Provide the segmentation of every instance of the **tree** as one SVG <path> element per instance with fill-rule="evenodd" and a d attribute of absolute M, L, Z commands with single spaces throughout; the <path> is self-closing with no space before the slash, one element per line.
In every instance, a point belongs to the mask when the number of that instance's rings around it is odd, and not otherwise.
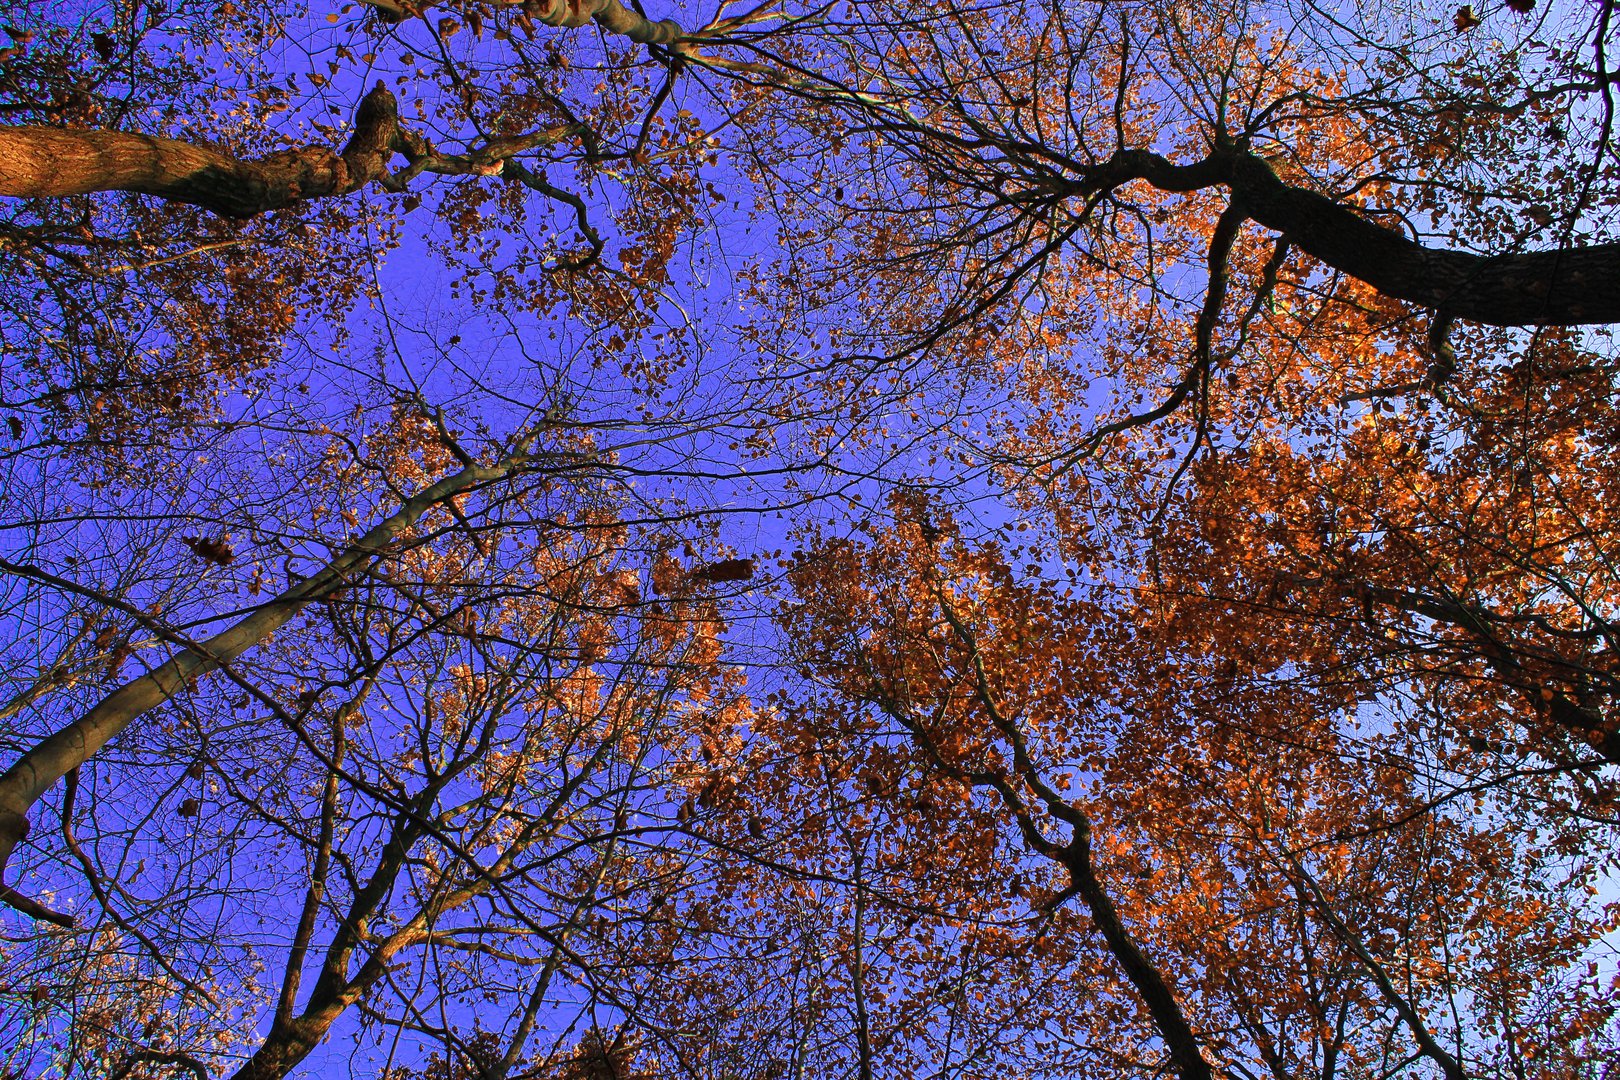
<path fill-rule="evenodd" d="M 0 857 L 14 908 L 47 921 L 5 957 L 19 1070 L 287 1075 L 347 1032 L 393 1040 L 384 1068 L 428 1075 L 1027 1075 L 1598 1076 L 1614 1043 L 1609 881 L 1619 740 L 1609 457 L 1616 445 L 1611 36 L 1612 6 L 1448 5 L 885 3 L 669 13 L 608 1 L 368 3 L 353 11 L 210 3 L 10 13 L 0 81 L 6 514 L 0 556 L 12 621 Z M 741 508 L 787 509 L 798 551 L 767 581 L 778 526 Z"/>
<path fill-rule="evenodd" d="M 1613 1016 L 1603 996 L 1565 1000 L 1570 1026 L 1534 1052 L 1518 1003 L 1551 993 L 1495 983 L 1417 953 L 1456 946 L 1390 914 L 1415 900 L 1324 878 L 1310 860 L 1356 838 L 1388 834 L 1428 903 L 1459 905 L 1429 844 L 1397 835 L 1413 820 L 1444 833 L 1448 860 L 1479 842 L 1447 807 L 1469 798 L 1520 858 L 1555 836 L 1577 879 L 1604 873 L 1614 742 L 1606 481 L 1588 472 L 1611 444 L 1614 364 L 1604 331 L 1556 329 L 1612 320 L 1593 280 L 1548 276 L 1613 254 L 1599 202 L 1614 184 L 1604 57 L 1607 4 L 1554 48 L 1551 18 L 1487 12 L 1499 42 L 1474 49 L 1472 8 L 1343 21 L 1312 7 L 895 5 L 822 24 L 793 59 L 783 116 L 818 135 L 782 157 L 806 218 L 773 280 L 861 312 L 827 335 L 842 361 L 909 390 L 914 421 L 937 403 L 971 402 L 940 457 L 993 472 L 1019 523 L 984 554 L 934 553 L 945 512 L 901 506 L 898 531 L 848 551 L 822 533 L 796 564 L 798 601 L 787 635 L 817 683 L 801 693 L 840 758 L 906 733 L 933 776 L 986 790 L 1032 851 L 1060 865 L 1150 1022 L 1146 1030 L 1182 1074 L 1375 1066 L 1342 1030 L 1383 1030 L 1441 1075 L 1523 1071 L 1541 1053 L 1550 1075 L 1591 1067 L 1596 1047 L 1574 1037 Z M 1234 898 L 1168 917 L 1160 897 L 1111 891 L 1166 862 L 1183 867 L 1207 831 L 1256 837 L 1209 858 L 1218 878 L 1243 865 L 1234 896 L 1293 895 L 1299 919 L 1289 952 L 1247 969 L 1262 934 L 1214 913 L 1242 907 Z M 1267 823 L 1266 795 L 1191 823 L 1176 811 L 1248 773 L 1311 795 L 1281 802 L 1326 817 L 1304 836 Z M 1563 980 L 1613 916 L 1599 915 L 1573 938 L 1541 946 L 1541 974 Z M 782 351 L 819 346 L 799 311 L 761 327 Z M 1031 621 L 1045 576 L 1096 600 Z M 1322 948 L 1337 952 L 1336 986 L 1279 986 L 1276 971 L 1309 979 Z M 1076 799 L 1060 787 L 1130 749 L 1140 752 Z M 1178 922 L 1203 937 L 1191 956 L 1140 934 Z M 1074 677 L 1096 650 L 1110 669 L 1082 691 L 1027 682 Z M 1088 854 L 1099 832 L 1135 853 L 1099 874 Z M 1174 767 L 1161 788 L 1131 773 L 1168 754 Z M 1433 992 L 1454 1017 L 1444 1039 L 1427 1029 Z M 1434 990 L 1388 977 L 1395 969 L 1445 972 Z M 1468 1013 L 1450 988 L 1466 983 L 1495 1009 Z M 1144 815 L 1167 824 L 1159 839 L 1134 838 Z M 847 368 L 832 368 L 828 397 L 847 393 Z M 1316 1009 L 1296 1028 L 1284 1001 Z"/>
<path fill-rule="evenodd" d="M 1392 939 L 1400 964 L 1474 986 L 1501 1011 L 1443 1039 L 1426 1030 L 1424 991 L 1387 975 L 1397 965 L 1369 943 L 1378 901 L 1367 891 L 1336 895 L 1303 855 L 1416 820 L 1453 830 L 1438 807 L 1485 792 L 1538 810 L 1500 810 L 1527 829 L 1511 842 L 1520 855 L 1539 850 L 1540 829 L 1597 874 L 1613 789 L 1605 780 L 1617 721 L 1609 702 L 1607 496 L 1587 471 L 1611 424 L 1613 364 L 1600 333 L 1470 331 L 1460 319 L 1499 327 L 1606 322 L 1599 289 L 1497 274 L 1610 258 L 1586 207 L 1607 182 L 1613 157 L 1602 116 L 1582 113 L 1581 98 L 1607 96 L 1606 82 L 1525 69 L 1545 42 L 1480 55 L 1452 43 L 1465 27 L 1397 46 L 1318 23 L 1314 34 L 1259 27 L 1249 6 L 1197 12 L 1154 6 L 1041 11 L 885 8 L 828 34 L 854 58 L 800 94 L 851 118 L 824 121 L 870 162 L 880 192 L 847 199 L 835 227 L 868 241 L 856 250 L 882 281 L 929 281 L 929 304 L 882 285 L 845 296 L 873 330 L 847 350 L 880 370 L 899 358 L 1001 404 L 957 453 L 997 467 L 1032 532 L 980 556 L 927 545 L 949 534 L 938 510 L 902 509 L 900 535 L 852 551 L 820 540 L 796 570 L 803 609 L 790 632 L 831 689 L 811 692 L 832 717 L 860 707 L 868 719 L 848 739 L 905 731 L 937 775 L 991 792 L 1031 850 L 1060 864 L 1183 1076 L 1367 1059 L 1348 1043 L 1300 1039 L 1340 1010 L 1386 1016 L 1392 1032 L 1443 1075 L 1525 1069 L 1524 986 L 1490 988 L 1447 963 L 1414 958 L 1425 940 L 1409 919 Z M 1320 987 L 1243 986 L 1256 934 L 1209 912 L 1239 905 L 1213 901 L 1203 914 L 1159 915 L 1162 898 L 1128 893 L 1122 906 L 1088 858 L 1095 816 L 1126 813 L 1109 840 L 1134 849 L 1150 880 L 1164 860 L 1185 866 L 1212 819 L 1177 818 L 1225 777 L 1270 775 L 1252 756 L 1259 748 L 1312 773 L 1307 802 L 1265 795 L 1216 835 L 1253 834 L 1257 865 L 1230 846 L 1211 858 L 1217 877 L 1243 865 L 1241 896 L 1297 895 L 1302 933 L 1273 969 L 1306 976 L 1323 941 L 1356 972 L 1325 1001 Z M 1551 163 L 1526 149 L 1555 129 L 1592 124 L 1590 161 Z M 1130 927 L 1180 924 L 1224 943 L 1192 957 L 1166 940 L 1158 960 Z M 1068 586 L 1100 598 L 1043 612 L 1040 579 L 1068 563 Z M 1327 815 L 1318 833 L 1288 836 L 1267 799 Z M 1282 1037 L 1282 1001 L 1315 1001 L 1316 1016 Z M 1569 1003 L 1577 1030 L 1611 1014 L 1601 998 Z M 1349 721 L 1375 701 L 1382 738 L 1355 735 Z M 1175 822 L 1159 840 L 1133 840 L 1140 816 Z M 1056 778 L 1099 773 L 1083 798 L 1066 797 Z M 1356 758 L 1395 771 L 1328 781 Z M 1171 754 L 1164 788 L 1130 774 Z M 1411 879 L 1450 874 L 1413 847 Z M 794 273 L 815 274 L 818 236 L 797 252 Z M 1224 1007 L 1203 996 L 1212 975 L 1240 998 Z M 1478 841 L 1449 832 L 1442 846 L 1463 852 Z M 1401 219 L 1416 240 L 1364 218 Z M 1601 58 L 1607 7 L 1590 27 Z M 1552 242 L 1543 254 L 1520 253 L 1538 233 Z"/>
<path fill-rule="evenodd" d="M 639 139 L 663 138 L 657 108 L 643 125 L 611 108 L 540 124 L 555 137 L 477 144 L 478 161 L 414 158 L 411 168 L 487 180 L 510 155 L 570 138 L 565 159 L 647 185 L 612 228 L 578 197 L 526 171 L 522 187 L 560 206 L 574 235 L 541 239 L 491 276 L 466 266 L 463 287 L 515 301 L 472 331 L 531 362 L 489 372 L 448 333 L 421 334 L 420 313 L 401 314 L 373 272 L 394 241 L 384 212 L 334 201 L 381 175 L 384 154 L 419 137 L 395 130 L 388 90 L 365 92 L 347 155 L 293 149 L 269 127 L 289 98 L 242 42 L 275 37 L 282 12 L 133 5 L 108 11 L 109 22 L 42 24 L 16 12 L 6 74 L 12 116 L 37 123 L 6 128 L 14 211 L 6 228 L 8 475 L 8 603 L 41 633 L 7 642 L 17 676 L 7 740 L 6 897 L 19 910 L 66 926 L 8 955 L 7 1068 L 129 1076 L 226 1069 L 245 1077 L 286 1076 L 335 1031 L 432 1038 L 459 1059 L 489 1041 L 461 1027 L 476 1001 L 507 1024 L 496 1058 L 509 1070 L 588 1007 L 620 1008 L 649 970 L 691 946 L 689 937 L 650 933 L 639 954 L 596 950 L 609 928 L 655 924 L 654 886 L 672 893 L 688 875 L 667 792 L 688 782 L 690 739 L 678 711 L 725 698 L 713 643 L 720 623 L 703 595 L 740 574 L 741 560 L 703 559 L 707 529 L 657 485 L 680 469 L 685 426 L 727 435 L 762 402 L 745 391 L 714 408 L 683 386 L 659 393 L 692 345 L 685 327 L 657 317 L 663 263 L 689 219 L 681 159 L 705 153 L 700 142 L 631 163 Z M 524 101 L 500 105 L 498 128 L 571 106 L 545 88 L 600 76 L 566 74 L 580 54 L 639 80 L 639 59 L 556 40 L 547 53 L 517 45 L 533 68 Z M 115 173 L 130 146 L 144 147 L 146 178 L 185 174 L 156 201 L 63 197 L 119 184 L 61 180 L 78 151 Z M 524 340 L 559 301 L 590 334 L 582 357 Z M 481 191 L 440 206 L 443 221 L 477 232 Z M 529 20 L 516 9 L 494 20 L 507 43 Z M 343 55 L 360 28 L 320 24 Z M 398 970 L 438 971 L 426 995 Z M 668 554 L 686 546 L 693 578 Z"/>
<path fill-rule="evenodd" d="M 1094 506 L 1139 504 L 1155 587 L 1201 593 L 1218 577 L 1244 577 L 1232 597 L 1265 608 L 1296 589 L 1323 583 L 1345 607 L 1387 612 L 1376 628 L 1428 620 L 1454 648 L 1542 703 L 1564 736 L 1614 757 L 1604 630 L 1608 607 L 1592 566 L 1604 512 L 1567 488 L 1582 452 L 1607 445 L 1612 372 L 1603 331 L 1568 328 L 1613 320 L 1596 268 L 1614 257 L 1597 204 L 1613 178 L 1602 57 L 1610 7 L 1600 4 L 1567 49 L 1551 46 L 1552 16 L 1506 10 L 1489 17 L 1497 43 L 1485 48 L 1470 9 L 1337 25 L 1303 7 L 1293 34 L 1255 5 L 1218 5 L 1205 12 L 1153 5 L 1049 11 L 999 5 L 912 8 L 901 3 L 817 26 L 790 89 L 789 115 L 826 133 L 800 170 L 807 206 L 818 174 L 872 176 L 871 187 L 847 184 L 783 266 L 782 282 L 863 267 L 878 284 L 826 295 L 862 308 L 842 354 L 877 371 L 914 357 L 898 376 L 922 402 L 1000 392 L 960 461 L 995 466 L 1028 504 L 1045 502 L 1077 552 L 1096 547 Z M 1308 544 L 1271 516 L 1313 513 Z M 806 337 L 799 318 L 770 330 L 788 343 Z M 1255 473 L 1299 460 L 1289 481 Z M 1476 493 L 1499 485 L 1516 493 L 1499 504 Z M 924 302 L 900 283 L 924 281 Z"/>
<path fill-rule="evenodd" d="M 1029 907 L 1033 918 L 1076 897 L 1097 929 L 1083 947 L 1103 951 L 1142 1026 L 1140 1055 L 1124 1072 L 1169 1068 L 1184 1077 L 1370 1068 L 1397 1043 L 1448 1077 L 1511 1069 L 1503 1055 L 1537 1062 L 1550 1076 L 1580 1069 L 1594 1048 L 1578 1042 L 1613 1014 L 1611 998 L 1595 985 L 1534 985 L 1606 932 L 1612 916 L 1595 915 L 1551 880 L 1560 858 L 1510 829 L 1529 824 L 1501 805 L 1477 822 L 1435 809 L 1447 801 L 1442 771 L 1424 763 L 1430 728 L 1392 711 L 1382 732 L 1364 734 L 1345 720 L 1360 688 L 1349 678 L 1330 688 L 1302 679 L 1234 679 L 1221 652 L 1201 656 L 1180 625 L 1083 588 L 1078 598 L 1020 577 L 999 547 L 964 544 L 949 518 L 917 518 L 914 505 L 863 544 L 831 539 L 804 550 L 791 573 L 802 602 L 784 612 L 815 687 L 795 710 L 785 736 L 836 758 L 872 814 L 913 821 L 961 801 L 1020 835 L 1027 852 L 1060 872 L 1054 884 L 1030 890 L 1027 862 L 1004 854 L 1020 875 L 978 899 L 976 911 Z M 1114 1049 L 1123 1033 L 1108 1001 L 1077 999 L 1067 1020 Z M 897 773 L 917 779 L 893 791 L 880 781 Z M 1306 667 L 1313 656 L 1296 645 L 1289 660 Z M 992 838 L 998 830 L 981 826 L 967 835 Z M 1534 1029 L 1558 1033 L 1538 1045 Z M 1121 1067 L 1098 1057 L 1090 1068 Z"/>

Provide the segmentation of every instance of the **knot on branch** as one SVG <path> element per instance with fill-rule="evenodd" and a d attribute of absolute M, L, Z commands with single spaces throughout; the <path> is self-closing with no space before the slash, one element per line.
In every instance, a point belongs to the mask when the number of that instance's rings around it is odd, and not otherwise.
<path fill-rule="evenodd" d="M 353 191 L 387 175 L 390 156 L 401 142 L 397 99 L 380 80 L 362 99 L 356 110 L 354 133 L 340 154 L 347 174 L 342 180 L 345 191 Z"/>
<path fill-rule="evenodd" d="M 340 153 L 327 146 L 311 145 L 275 152 L 257 160 L 243 161 L 215 153 L 202 154 L 182 144 L 161 140 L 155 156 L 160 160 L 152 175 L 137 178 L 134 182 L 106 185 L 110 188 L 122 187 L 198 205 L 226 217 L 245 218 L 291 206 L 309 199 L 350 194 L 373 182 L 387 179 L 394 149 L 411 141 L 401 136 L 396 98 L 379 82 L 361 101 L 355 113 L 355 131 Z M 198 166 L 190 163 L 201 156 Z"/>

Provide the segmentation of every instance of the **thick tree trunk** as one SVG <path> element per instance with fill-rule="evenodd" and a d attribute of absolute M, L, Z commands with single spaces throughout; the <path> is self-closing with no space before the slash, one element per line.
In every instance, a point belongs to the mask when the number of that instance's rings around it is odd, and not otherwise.
<path fill-rule="evenodd" d="M 104 191 L 129 191 L 200 206 L 223 216 L 246 218 L 313 198 L 347 194 L 387 175 L 390 158 L 401 142 L 396 99 L 381 83 L 363 98 L 356 112 L 354 135 L 340 153 L 318 145 L 280 152 L 255 160 L 243 160 L 208 146 L 155 136 L 109 131 L 69 130 L 34 126 L 0 127 L 0 195 L 29 198 L 50 198 Z"/>
<path fill-rule="evenodd" d="M 432 506 L 508 475 L 528 461 L 527 455 L 514 455 L 493 466 L 471 465 L 421 491 L 351 545 L 314 576 L 292 586 L 232 626 L 191 649 L 184 650 L 150 672 L 123 685 L 80 718 L 41 741 L 0 776 L 0 883 L 12 852 L 28 830 L 27 813 L 43 794 L 141 715 L 158 706 L 193 679 L 229 663 L 269 637 L 312 602 L 341 586 L 351 573 L 381 555 Z M 30 915 L 70 922 L 66 917 L 55 915 L 0 885 L 0 900 Z"/>
<path fill-rule="evenodd" d="M 324 1023 L 307 1021 L 301 1018 L 288 1025 L 275 1024 L 261 1048 L 232 1075 L 232 1080 L 278 1080 L 286 1076 L 317 1047 L 331 1026 L 331 1019 Z"/>

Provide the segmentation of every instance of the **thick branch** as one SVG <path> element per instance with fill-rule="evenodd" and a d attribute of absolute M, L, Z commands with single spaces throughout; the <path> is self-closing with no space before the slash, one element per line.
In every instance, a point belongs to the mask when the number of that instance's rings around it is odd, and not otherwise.
<path fill-rule="evenodd" d="M 1365 219 L 1348 206 L 1320 194 L 1282 181 L 1264 159 L 1240 149 L 1219 149 L 1195 164 L 1178 165 L 1148 150 L 1122 151 L 1086 175 L 1077 188 L 1088 195 L 1140 179 L 1163 191 L 1188 192 L 1218 185 L 1229 186 L 1251 219 L 1284 235 L 1291 243 L 1332 268 L 1363 281 L 1385 295 L 1441 311 L 1450 316 L 1496 326 L 1572 325 L 1620 322 L 1620 244 L 1607 243 L 1549 251 L 1491 256 L 1428 247 Z"/>
<path fill-rule="evenodd" d="M 667 44 L 673 42 L 683 34 L 682 28 L 672 20 L 651 21 L 616 0 L 530 0 L 524 5 L 539 20 L 550 25 L 565 27 L 578 27 L 594 21 L 606 30 L 642 44 Z"/>
<path fill-rule="evenodd" d="M 421 915 L 383 940 L 352 977 L 348 973 L 355 950 L 364 938 L 366 924 L 395 886 L 401 869 L 424 830 L 417 817 L 427 812 L 448 778 L 441 778 L 415 797 L 417 815 L 398 815 L 371 877 L 356 893 L 327 948 L 316 984 L 302 1013 L 292 1016 L 292 1001 L 284 995 L 267 1035 L 252 1056 L 238 1069 L 231 1080 L 282 1080 L 317 1047 L 340 1017 L 387 973 L 392 957 L 419 938 Z"/>
<path fill-rule="evenodd" d="M 1073 838 L 1060 857 L 1075 889 L 1084 901 L 1112 956 L 1142 999 L 1169 1051 L 1177 1074 L 1183 1080 L 1212 1080 L 1214 1072 L 1200 1050 L 1197 1037 L 1169 986 L 1155 965 L 1143 952 L 1123 922 L 1107 891 L 1095 874 L 1091 853 L 1089 820 L 1074 826 Z"/>
<path fill-rule="evenodd" d="M 0 196 L 50 198 L 106 191 L 128 191 L 200 206 L 223 216 L 246 218 L 313 198 L 347 194 L 387 175 L 390 158 L 396 149 L 405 150 L 395 97 L 380 83 L 363 98 L 356 112 L 354 134 L 340 153 L 319 145 L 278 152 L 256 160 L 243 160 L 215 148 L 173 139 L 124 132 L 69 130 L 35 126 L 0 127 Z"/>
<path fill-rule="evenodd" d="M 43 794 L 141 715 L 158 706 L 192 680 L 234 660 L 259 644 L 311 603 L 339 587 L 355 571 L 380 556 L 428 510 L 443 501 L 509 475 L 532 460 L 528 454 L 513 454 L 494 466 L 470 466 L 434 484 L 407 500 L 396 513 L 373 527 L 315 575 L 292 586 L 232 626 L 197 645 L 184 650 L 150 672 L 123 685 L 79 719 L 44 739 L 0 776 L 0 880 L 14 848 L 28 830 L 27 813 Z M 0 886 L 0 900 L 37 917 L 38 908 Z"/>
<path fill-rule="evenodd" d="M 1090 843 L 1091 822 L 1081 809 L 1067 802 L 1044 780 L 1031 757 L 1023 734 L 997 703 L 976 637 L 969 625 L 958 615 L 941 586 L 934 593 L 946 620 L 969 651 L 974 675 L 975 696 L 993 723 L 1011 743 L 1017 775 L 1044 801 L 1049 813 L 1071 826 L 1071 842 L 1053 853 L 1041 845 L 1037 849 L 1059 861 L 1068 873 L 1074 890 L 1082 897 L 1112 956 L 1140 996 L 1168 1049 L 1180 1080 L 1212 1080 L 1214 1073 L 1199 1046 L 1198 1038 L 1166 980 L 1137 943 L 1095 872 Z M 1232 240 L 1241 224 L 1241 216 L 1229 209 L 1212 244 L 1212 279 L 1217 273 L 1215 252 L 1219 252 L 1220 276 L 1224 277 L 1224 262 Z M 1024 809 L 1007 784 L 995 786 L 1027 832 L 1039 833 L 1025 817 Z M 1218 307 L 1225 284 L 1210 291 Z M 921 738 L 918 729 L 912 727 L 914 737 Z"/>
<path fill-rule="evenodd" d="M 246 218 L 315 198 L 347 195 L 374 181 L 397 192 L 421 174 L 493 176 L 505 172 L 547 195 L 573 204 L 583 217 L 583 203 L 565 192 L 532 182 L 534 177 L 514 160 L 516 155 L 582 134 L 579 124 L 559 124 L 520 135 L 492 139 L 461 154 L 442 153 L 418 133 L 400 126 L 396 99 L 381 82 L 361 100 L 356 116 L 355 133 L 341 153 L 315 145 L 244 161 L 209 146 L 160 137 L 121 132 L 66 130 L 44 127 L 0 127 L 0 196 L 50 198 L 106 191 L 128 191 L 200 206 L 225 217 Z M 397 174 L 388 168 L 396 153 L 409 161 Z M 581 226 L 599 247 L 586 221 Z"/>
<path fill-rule="evenodd" d="M 593 21 L 606 30 L 642 44 L 670 44 L 683 35 L 683 29 L 672 20 L 649 20 L 617 0 L 497 0 L 496 6 L 521 8 L 526 16 L 552 26 L 571 28 L 584 26 Z M 380 13 L 386 21 L 397 23 L 410 17 L 419 16 L 436 5 L 432 0 L 361 0 Z"/>
<path fill-rule="evenodd" d="M 1513 621 L 1475 605 L 1466 604 L 1458 600 L 1366 584 L 1355 585 L 1370 599 L 1464 630 L 1477 642 L 1481 654 L 1509 685 L 1523 693 L 1534 705 L 1545 706 L 1550 719 L 1576 736 L 1611 763 L 1620 764 L 1620 730 L 1596 708 L 1588 708 L 1531 670 L 1525 659 L 1573 669 L 1574 665 L 1555 657 L 1527 656 L 1497 633 L 1495 628 Z"/>

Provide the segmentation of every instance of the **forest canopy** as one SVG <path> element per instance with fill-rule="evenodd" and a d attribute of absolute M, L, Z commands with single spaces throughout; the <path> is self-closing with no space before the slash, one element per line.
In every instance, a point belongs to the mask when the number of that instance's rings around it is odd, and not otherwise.
<path fill-rule="evenodd" d="M 1613 0 L 898 0 L 660 5 L 654 0 L 0 0 L 0 1076 L 107 1080 L 348 1075 L 467 1080 L 1073 1080 L 1616 1080 L 1620 1029 L 1620 175 Z"/>

